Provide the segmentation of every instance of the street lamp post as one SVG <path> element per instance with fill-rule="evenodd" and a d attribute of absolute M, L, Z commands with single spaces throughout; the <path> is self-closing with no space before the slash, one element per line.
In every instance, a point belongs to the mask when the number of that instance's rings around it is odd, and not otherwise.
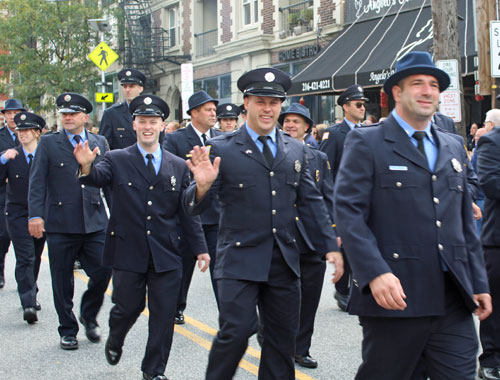
<path fill-rule="evenodd" d="M 111 27 L 107 19 L 89 19 L 90 27 L 100 35 L 100 42 L 104 42 L 104 38 L 105 32 L 110 31 Z M 101 82 L 100 84 L 102 89 L 102 93 L 106 93 L 106 85 L 105 74 L 104 70 L 101 70 Z M 102 104 L 102 113 L 106 108 L 106 104 L 104 101 Z"/>

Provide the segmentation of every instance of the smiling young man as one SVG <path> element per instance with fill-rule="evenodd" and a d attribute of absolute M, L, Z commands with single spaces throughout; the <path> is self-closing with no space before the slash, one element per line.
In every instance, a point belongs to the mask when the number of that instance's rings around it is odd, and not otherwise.
<path fill-rule="evenodd" d="M 394 73 L 384 82 L 384 91 L 394 97 L 395 108 L 385 121 L 374 127 L 354 129 L 347 136 L 342 160 L 335 184 L 335 221 L 351 265 L 354 285 L 348 307 L 349 314 L 358 315 L 363 330 L 362 361 L 355 379 L 377 379 L 396 380 L 417 378 L 423 366 L 430 379 L 475 379 L 478 345 L 472 312 L 483 321 L 491 312 L 491 301 L 481 248 L 475 229 L 462 145 L 455 137 L 432 126 L 431 119 L 439 100 L 439 94 L 447 88 L 450 82 L 449 76 L 433 64 L 430 54 L 423 52 L 411 52 L 400 59 Z"/>
<path fill-rule="evenodd" d="M 231 380 L 247 347 L 249 337 L 257 330 L 257 306 L 263 325 L 263 343 L 258 378 L 262 380 L 274 379 L 295 380 L 294 362 L 295 340 L 299 323 L 300 295 L 300 256 L 296 241 L 296 216 L 300 217 L 318 245 L 318 252 L 336 265 L 335 281 L 341 276 L 343 271 L 342 257 L 336 243 L 336 236 L 320 193 L 314 184 L 307 168 L 307 160 L 303 144 L 278 130 L 276 124 L 286 92 L 292 86 L 289 77 L 278 69 L 260 68 L 248 72 L 238 79 L 238 88 L 243 92 L 247 121 L 239 130 L 210 140 L 212 164 L 205 149 L 196 146 L 188 163 L 195 178 L 185 194 L 185 206 L 191 214 L 200 214 L 218 197 L 221 209 L 215 273 L 219 293 L 220 329 L 212 344 L 206 376 L 207 380 Z"/>
<path fill-rule="evenodd" d="M 111 185 L 115 201 L 111 209 L 109 226 L 107 231 L 104 252 L 104 263 L 113 267 L 113 305 L 109 320 L 110 332 L 105 348 L 106 360 L 112 365 L 119 364 L 126 335 L 143 310 L 147 296 L 149 311 L 149 331 L 146 349 L 141 368 L 144 380 L 167 380 L 164 374 L 172 342 L 175 315 L 182 271 L 182 254 L 180 248 L 180 239 L 185 240 L 201 270 L 206 271 L 210 261 L 199 218 L 186 215 L 183 210 L 181 197 L 189 182 L 189 172 L 184 161 L 163 149 L 159 143 L 159 136 L 165 125 L 164 120 L 168 117 L 169 107 L 162 99 L 154 95 L 141 95 L 130 103 L 130 111 L 133 116 L 133 126 L 137 136 L 137 143 L 127 148 L 109 152 L 100 163 L 92 164 L 98 152 L 82 145 L 75 147 L 74 154 L 80 165 L 80 182 L 85 185 L 100 186 Z"/>

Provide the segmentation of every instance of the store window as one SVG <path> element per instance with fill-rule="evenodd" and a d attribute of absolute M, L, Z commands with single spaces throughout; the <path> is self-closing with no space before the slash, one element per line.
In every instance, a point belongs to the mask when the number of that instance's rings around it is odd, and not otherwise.
<path fill-rule="evenodd" d="M 200 80 L 194 81 L 194 91 L 205 90 L 213 99 L 218 99 L 220 103 L 231 102 L 231 78 L 230 74 L 220 76 L 207 78 Z"/>

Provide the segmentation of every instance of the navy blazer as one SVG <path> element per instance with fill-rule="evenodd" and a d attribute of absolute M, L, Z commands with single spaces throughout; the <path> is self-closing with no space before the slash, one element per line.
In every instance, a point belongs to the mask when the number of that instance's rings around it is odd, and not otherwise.
<path fill-rule="evenodd" d="M 462 145 L 454 138 L 431 127 L 438 144 L 439 152 L 434 172 L 430 171 L 426 159 L 416 148 L 391 114 L 385 121 L 375 127 L 355 129 L 346 138 L 343 158 L 335 186 L 335 212 L 338 233 L 341 237 L 352 269 L 354 285 L 348 307 L 350 313 L 364 316 L 411 317 L 445 315 L 445 297 L 443 263 L 447 266 L 459 289 L 468 308 L 472 311 L 476 307 L 472 295 L 489 291 L 481 248 L 477 235 L 471 207 L 472 200 L 467 185 L 467 179 Z M 393 272 L 400 280 L 406 295 L 407 308 L 403 311 L 386 310 L 377 305 L 370 292 L 369 283 L 380 274 Z"/>
<path fill-rule="evenodd" d="M 455 124 L 452 118 L 443 114 L 437 111 L 434 115 L 434 123 L 439 127 L 449 132 L 454 134 L 458 134 L 458 132 Z"/>
<path fill-rule="evenodd" d="M 182 206 L 182 194 L 189 184 L 189 171 L 184 161 L 164 150 L 160 170 L 155 178 L 151 179 L 143 158 L 136 144 L 128 148 L 108 152 L 101 161 L 93 165 L 90 175 L 78 178 L 82 184 L 104 187 L 111 184 L 113 195 L 113 201 L 103 254 L 103 263 L 117 269 L 146 274 L 151 254 L 156 272 L 163 272 L 183 267 L 180 247 L 181 237 L 185 239 L 195 255 L 208 252 L 199 218 L 186 215 Z"/>
<path fill-rule="evenodd" d="M 321 151 L 326 153 L 328 157 L 330 164 L 334 183 L 335 181 L 340 164 L 343 152 L 344 146 L 344 142 L 347 135 L 351 130 L 345 119 L 340 123 L 336 124 L 326 129 L 325 133 L 328 133 L 328 137 L 321 142 L 320 149 Z"/>
<path fill-rule="evenodd" d="M 30 237 L 28 230 L 28 198 L 29 176 L 29 167 L 22 147 L 20 145 L 15 148 L 19 153 L 13 160 L 9 160 L 5 165 L 0 165 L 0 182 L 4 183 L 7 178 L 7 186 L 5 213 L 7 221 L 7 226 L 10 236 L 25 237 Z"/>
<path fill-rule="evenodd" d="M 271 257 L 274 244 L 278 245 L 286 262 L 296 275 L 300 277 L 299 260 L 299 252 L 295 238 L 296 230 L 296 211 L 302 220 L 319 253 L 323 255 L 330 251 L 338 251 L 335 231 L 332 227 L 321 195 L 309 174 L 304 144 L 277 130 L 277 153 L 271 168 L 247 132 L 245 126 L 236 131 L 222 135 L 210 140 L 211 148 L 210 155 L 212 159 L 220 155 L 221 159 L 219 175 L 207 194 L 196 204 L 196 183 L 193 181 L 184 195 L 185 206 L 190 214 L 199 214 L 209 207 L 211 201 L 218 196 L 221 212 L 217 251 L 217 260 L 213 277 L 267 282 L 271 263 Z"/>
<path fill-rule="evenodd" d="M 201 146 L 202 144 L 200 138 L 196 133 L 191 123 L 189 123 L 186 127 L 165 135 L 165 138 L 163 144 L 163 148 L 181 158 L 184 160 L 188 159 L 190 152 L 196 145 Z M 202 224 L 207 225 L 214 225 L 219 223 L 219 214 L 218 203 L 214 202 L 211 206 L 200 215 Z M 221 131 L 211 128 L 210 131 L 212 138 L 221 135 Z"/>
<path fill-rule="evenodd" d="M 132 145 L 136 143 L 136 134 L 133 128 L 133 119 L 126 102 L 121 103 L 117 103 L 104 111 L 103 114 L 100 125 L 99 134 L 105 137 L 111 150 L 124 148 Z"/>
<path fill-rule="evenodd" d="M 333 180 L 327 156 L 325 153 L 306 145 L 305 148 L 308 165 L 308 169 L 318 189 L 322 195 L 326 206 L 331 223 L 333 224 L 334 203 L 333 202 Z M 308 251 L 316 251 L 315 242 L 310 239 L 306 229 L 299 216 L 297 214 L 297 228 L 300 234 L 297 239 L 301 253 L 308 253 Z"/>
<path fill-rule="evenodd" d="M 48 135 L 43 135 L 40 140 L 32 166 L 29 180 L 30 184 L 28 193 L 29 217 L 43 217 L 45 222 L 45 230 L 49 233 L 91 233 L 104 230 L 107 225 L 107 217 L 99 188 L 81 185 L 75 175 L 80 167 L 73 154 L 74 149 L 64 130 Z M 87 136 L 90 149 L 99 148 L 100 152 L 96 161 L 101 160 L 108 147 L 105 138 L 87 131 Z"/>
<path fill-rule="evenodd" d="M 0 153 L 2 153 L 8 149 L 15 148 L 17 144 L 15 142 L 12 138 L 7 126 L 5 126 L 0 129 Z M 0 182 L 0 208 L 2 211 L 5 207 L 6 193 L 6 184 L 4 180 Z"/>
<path fill-rule="evenodd" d="M 486 246 L 500 246 L 500 128 L 496 127 L 493 130 L 485 134 L 478 140 L 476 149 L 477 153 L 477 161 L 478 175 L 481 187 L 485 195 L 485 200 L 481 236 L 482 244 Z"/>

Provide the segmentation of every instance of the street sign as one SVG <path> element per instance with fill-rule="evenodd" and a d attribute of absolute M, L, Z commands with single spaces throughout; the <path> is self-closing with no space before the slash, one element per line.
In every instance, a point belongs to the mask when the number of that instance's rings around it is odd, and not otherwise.
<path fill-rule="evenodd" d="M 99 103 L 113 103 L 114 101 L 114 97 L 113 93 L 96 93 L 95 100 Z"/>
<path fill-rule="evenodd" d="M 490 45 L 491 67 L 491 77 L 500 77 L 500 21 L 490 21 Z"/>
<path fill-rule="evenodd" d="M 459 90 L 459 81 L 458 64 L 458 60 L 454 59 L 450 59 L 446 60 L 438 60 L 435 65 L 440 69 L 444 71 L 449 75 L 450 79 L 450 86 L 445 90 L 452 91 Z"/>
<path fill-rule="evenodd" d="M 440 103 L 439 108 L 441 113 L 452 118 L 455 123 L 462 121 L 461 104 L 460 99 L 460 91 L 456 90 L 452 91 L 445 91 L 440 94 Z"/>
<path fill-rule="evenodd" d="M 189 97 L 194 93 L 193 84 L 193 63 L 185 63 L 181 65 L 181 87 L 182 109 L 183 119 L 188 119 L 191 117 L 186 112 L 189 108 L 188 101 Z"/>
<path fill-rule="evenodd" d="M 91 61 L 103 71 L 105 71 L 111 64 L 117 60 L 119 56 L 105 43 L 101 42 L 88 56 Z"/>

